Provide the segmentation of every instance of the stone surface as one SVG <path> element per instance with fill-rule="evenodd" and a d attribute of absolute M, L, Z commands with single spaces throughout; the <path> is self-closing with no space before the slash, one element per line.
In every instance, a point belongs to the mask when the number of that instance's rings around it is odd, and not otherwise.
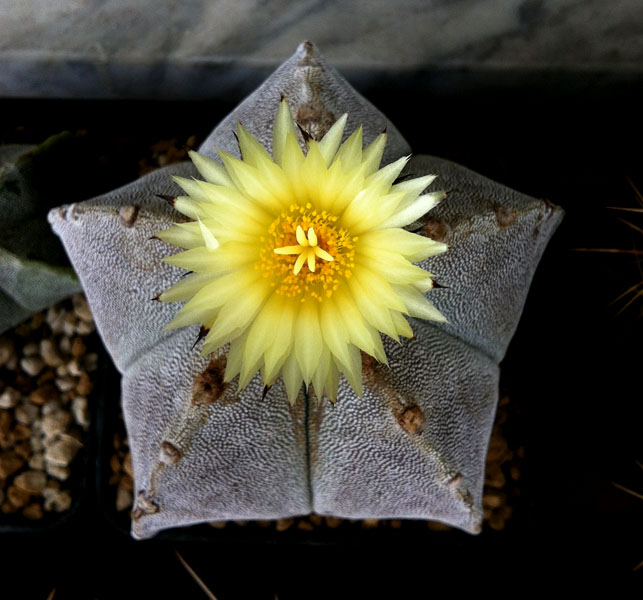
<path fill-rule="evenodd" d="M 133 536 L 144 539 L 165 528 L 205 521 L 283 518 L 312 512 L 333 517 L 436 519 L 476 533 L 481 523 L 485 457 L 497 401 L 498 365 L 517 326 L 533 273 L 549 238 L 562 218 L 562 210 L 506 188 L 453 163 L 427 156 L 416 156 L 406 168 L 413 175 L 438 174 L 435 189 L 446 189 L 448 200 L 413 227 L 418 231 L 442 237 L 451 247 L 447 253 L 421 263 L 444 286 L 430 292 L 430 298 L 450 322 L 444 326 L 412 320 L 415 337 L 400 344 L 386 342 L 391 369 L 364 361 L 365 394 L 359 400 L 343 380 L 335 407 L 300 394 L 293 408 L 288 404 L 280 379 L 262 400 L 263 387 L 258 377 L 240 394 L 221 380 L 226 358 L 222 349 L 208 361 L 193 346 L 197 328 L 161 331 L 180 306 L 149 301 L 183 274 L 160 260 L 174 249 L 149 238 L 179 218 L 156 194 L 177 194 L 169 176 L 195 174 L 189 163 L 164 168 L 107 195 L 52 211 L 48 218 L 64 244 L 85 289 L 101 336 L 123 376 L 123 404 L 132 454 L 134 484 Z M 293 113 L 312 105 L 318 115 L 350 113 L 348 134 L 357 122 L 364 123 L 366 143 L 380 132 L 386 118 L 358 95 L 324 61 L 313 46 L 305 43 L 271 78 L 215 129 L 200 150 L 211 157 L 217 147 L 239 154 L 230 129 L 238 119 L 266 146 L 270 148 L 271 126 L 279 99 L 277 91 L 286 89 Z M 392 126 L 386 162 L 409 152 L 408 145 Z M 122 222 L 120 207 L 139 206 L 135 222 Z"/>
<path fill-rule="evenodd" d="M 600 0 L 504 0 L 492 3 L 481 0 L 444 1 L 405 0 L 393 4 L 384 0 L 349 0 L 340 4 L 317 0 L 295 3 L 279 0 L 267 4 L 256 0 L 189 0 L 179 3 L 169 0 L 133 2 L 129 0 L 99 0 L 89 3 L 72 0 L 19 0 L 0 4 L 0 96 L 88 97 L 210 97 L 240 90 L 249 79 L 255 85 L 304 39 L 316 40 L 333 64 L 371 78 L 378 72 L 400 72 L 424 67 L 545 68 L 599 69 L 640 68 L 643 57 L 642 16 L 639 0 L 619 0 L 607 3 Z"/>

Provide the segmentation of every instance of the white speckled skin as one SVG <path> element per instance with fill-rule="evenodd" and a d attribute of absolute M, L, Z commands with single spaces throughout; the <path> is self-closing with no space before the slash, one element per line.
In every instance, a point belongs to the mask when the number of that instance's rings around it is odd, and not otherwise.
<path fill-rule="evenodd" d="M 210 361 L 199 356 L 196 327 L 166 333 L 161 330 L 181 306 L 150 301 L 179 278 L 183 272 L 160 261 L 175 249 L 149 238 L 181 217 L 154 194 L 177 194 L 169 175 L 197 175 L 189 163 L 164 168 L 104 196 L 52 211 L 48 218 L 64 244 L 86 292 L 102 338 L 123 376 L 123 403 L 133 459 L 137 500 L 133 516 L 132 535 L 141 539 L 164 529 L 203 521 L 230 519 L 270 519 L 314 512 L 354 518 L 382 517 L 437 519 L 471 532 L 479 532 L 485 457 L 497 400 L 498 365 L 515 330 L 534 271 L 547 242 L 562 217 L 562 210 L 508 189 L 450 162 L 421 155 L 410 161 L 407 171 L 416 174 L 436 173 L 449 198 L 417 224 L 418 231 L 447 240 L 450 251 L 423 264 L 444 287 L 429 291 L 431 299 L 450 321 L 444 326 L 413 320 L 415 338 L 401 343 L 385 341 L 391 369 L 366 359 L 364 366 L 365 395 L 359 400 L 342 379 L 336 406 L 302 394 L 291 408 L 279 380 L 264 400 L 258 376 L 238 397 L 234 383 L 226 387 L 220 378 L 226 354 L 222 350 Z M 348 132 L 362 122 L 367 143 L 387 125 L 389 141 L 385 162 L 409 153 L 410 148 L 388 120 L 361 97 L 306 43 L 263 85 L 218 126 L 199 150 L 213 157 L 215 147 L 239 154 L 231 132 L 238 119 L 269 149 L 271 128 L 281 92 L 289 99 L 293 112 L 317 136 L 345 111 L 350 113 Z"/>

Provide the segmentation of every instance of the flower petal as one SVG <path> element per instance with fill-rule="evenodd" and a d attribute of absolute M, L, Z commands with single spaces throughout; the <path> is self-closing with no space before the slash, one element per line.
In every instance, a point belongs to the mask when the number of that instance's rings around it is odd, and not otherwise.
<path fill-rule="evenodd" d="M 182 248 L 188 249 L 204 245 L 198 221 L 186 223 L 178 223 L 166 230 L 157 233 L 156 237 L 169 244 Z"/>
<path fill-rule="evenodd" d="M 363 129 L 361 125 L 341 146 L 335 157 L 335 161 L 340 161 L 345 172 L 347 172 L 357 168 L 362 161 L 362 139 Z"/>
<path fill-rule="evenodd" d="M 275 310 L 273 337 L 273 342 L 268 348 L 265 353 L 265 384 L 270 385 L 276 379 L 282 366 L 291 350 L 293 344 L 294 328 L 298 307 L 282 297 L 282 303 L 278 310 Z"/>
<path fill-rule="evenodd" d="M 231 241 L 221 245 L 215 250 L 211 250 L 205 247 L 196 247 L 163 259 L 166 263 L 189 270 L 201 273 L 223 274 L 257 262 L 259 249 L 254 245 Z"/>
<path fill-rule="evenodd" d="M 409 314 L 414 317 L 440 322 L 448 322 L 445 318 L 430 301 L 426 299 L 424 295 L 411 286 L 395 286 L 394 284 L 393 288 L 398 294 L 407 307 Z"/>
<path fill-rule="evenodd" d="M 209 182 L 217 185 L 232 186 L 234 185 L 222 164 L 210 158 L 193 151 L 189 151 L 189 155 L 195 166 L 201 175 Z"/>
<path fill-rule="evenodd" d="M 205 356 L 226 343 L 231 341 L 243 333 L 258 313 L 271 290 L 269 284 L 262 278 L 251 285 L 244 288 L 240 287 L 236 290 L 244 289 L 244 293 L 228 301 L 220 310 L 205 339 L 201 355 Z"/>
<path fill-rule="evenodd" d="M 398 342 L 399 340 L 397 331 L 389 309 L 378 302 L 374 301 L 355 277 L 351 277 L 347 282 L 347 287 L 360 313 L 366 321 L 377 330 L 382 332 Z"/>
<path fill-rule="evenodd" d="M 167 302 L 188 301 L 201 289 L 210 282 L 212 282 L 216 275 L 206 274 L 191 273 L 180 279 L 172 286 L 163 292 L 159 297 L 159 301 Z"/>
<path fill-rule="evenodd" d="M 203 243 L 204 243 L 206 248 L 210 250 L 215 250 L 219 247 L 219 243 L 214 236 L 208 227 L 198 218 L 198 223 L 199 225 Z"/>
<path fill-rule="evenodd" d="M 412 233 L 400 228 L 392 228 L 390 229 L 381 229 L 368 231 L 360 236 L 360 253 L 372 257 L 383 249 L 394 249 L 402 255 L 410 262 L 415 263 L 445 252 L 447 248 L 445 244 L 417 234 Z"/>
<path fill-rule="evenodd" d="M 377 171 L 382 159 L 387 137 L 386 133 L 383 133 L 378 136 L 375 139 L 370 145 L 363 150 L 362 156 L 362 160 L 365 166 L 365 175 L 368 176 Z"/>
<path fill-rule="evenodd" d="M 330 128 L 319 143 L 319 149 L 327 167 L 330 165 L 339 147 L 346 123 L 348 114 L 344 113 Z"/>
<path fill-rule="evenodd" d="M 331 364 L 331 355 L 327 346 L 323 342 L 320 346 L 321 352 L 312 380 L 314 391 L 318 401 L 321 401 L 328 377 Z"/>
<path fill-rule="evenodd" d="M 317 302 L 313 300 L 308 300 L 301 305 L 297 319 L 294 350 L 300 367 L 304 383 L 308 386 L 316 369 L 322 354 L 323 342 L 322 334 L 320 326 L 319 313 Z"/>
<path fill-rule="evenodd" d="M 249 365 L 253 365 L 263 358 L 265 351 L 274 343 L 275 337 L 275 325 L 280 321 L 280 311 L 283 305 L 283 299 L 278 294 L 273 293 L 263 306 L 249 329 L 249 338 L 252 342 L 246 346 L 243 351 L 243 366 L 247 369 Z"/>
<path fill-rule="evenodd" d="M 288 356 L 288 357 L 283 367 L 283 377 L 289 402 L 294 405 L 300 392 L 303 380 L 300 368 L 294 352 Z"/>
<path fill-rule="evenodd" d="M 282 100 L 279 106 L 273 129 L 273 141 L 272 154 L 274 161 L 278 164 L 282 164 L 282 160 L 284 149 L 286 145 L 286 141 L 289 134 L 296 140 L 296 130 L 287 100 Z"/>
<path fill-rule="evenodd" d="M 266 159 L 270 161 L 272 160 L 268 152 L 245 128 L 241 123 L 237 123 L 237 137 L 243 161 L 248 164 L 257 167 L 262 161 Z"/>
<path fill-rule="evenodd" d="M 205 283 L 180 310 L 166 327 L 166 331 L 197 323 L 206 324 L 213 320 L 218 314 L 221 307 L 238 295 L 239 286 L 252 288 L 260 279 L 260 274 L 253 269 L 245 269 L 217 278 Z"/>
<path fill-rule="evenodd" d="M 447 195 L 443 192 L 433 192 L 419 197 L 413 202 L 393 215 L 386 221 L 378 226 L 378 229 L 403 227 L 412 223 L 421 217 L 438 204 Z"/>
<path fill-rule="evenodd" d="M 342 365 L 350 368 L 351 360 L 349 350 L 349 337 L 339 313 L 334 297 L 322 302 L 321 309 L 320 318 L 322 333 L 324 341 L 333 355 L 339 360 Z"/>

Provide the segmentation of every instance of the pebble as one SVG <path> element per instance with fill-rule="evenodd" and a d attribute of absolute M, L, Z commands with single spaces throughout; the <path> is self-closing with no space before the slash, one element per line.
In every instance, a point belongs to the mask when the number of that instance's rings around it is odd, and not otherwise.
<path fill-rule="evenodd" d="M 8 449 L 13 442 L 13 426 L 12 428 L 13 421 L 11 414 L 7 411 L 0 411 L 0 448 L 4 449 Z"/>
<path fill-rule="evenodd" d="M 4 514 L 12 514 L 17 513 L 19 509 L 17 508 L 12 504 L 8 501 L 5 501 L 2 505 L 0 509 Z"/>
<path fill-rule="evenodd" d="M 46 384 L 39 387 L 30 394 L 29 397 L 30 402 L 36 405 L 43 406 L 48 402 L 54 400 L 58 399 L 58 393 L 52 385 Z"/>
<path fill-rule="evenodd" d="M 25 345 L 22 349 L 22 355 L 26 357 L 30 357 L 35 356 L 39 354 L 39 345 L 33 342 Z"/>
<path fill-rule="evenodd" d="M 46 511 L 64 512 L 70 508 L 72 503 L 72 499 L 69 490 L 55 490 L 55 492 L 45 497 L 44 507 Z"/>
<path fill-rule="evenodd" d="M 5 337 L 0 338 L 0 367 L 5 366 L 8 362 L 14 355 L 14 347 L 13 342 L 9 339 Z"/>
<path fill-rule="evenodd" d="M 281 532 L 282 532 L 290 528 L 294 523 L 294 519 L 290 518 L 286 519 L 278 519 L 276 522 L 276 531 Z"/>
<path fill-rule="evenodd" d="M 31 330 L 36 330 L 40 328 L 44 324 L 45 320 L 45 313 L 41 311 L 34 314 L 31 319 L 30 326 Z"/>
<path fill-rule="evenodd" d="M 314 525 L 319 526 L 323 524 L 323 517 L 317 514 L 312 513 L 314 514 L 309 515 L 309 519 Z"/>
<path fill-rule="evenodd" d="M 14 485 L 20 489 L 30 494 L 40 494 L 45 488 L 47 481 L 46 475 L 43 471 L 37 470 L 29 470 L 21 473 L 14 478 Z"/>
<path fill-rule="evenodd" d="M 52 306 L 47 312 L 45 320 L 54 334 L 62 333 L 63 325 L 64 314 L 64 310 L 57 306 Z"/>
<path fill-rule="evenodd" d="M 76 387 L 76 382 L 74 378 L 69 376 L 59 377 L 55 379 L 56 387 L 62 392 L 67 392 Z"/>
<path fill-rule="evenodd" d="M 47 415 L 57 411 L 61 409 L 62 405 L 60 401 L 56 398 L 49 401 L 43 405 L 41 409 L 41 413 L 43 417 Z"/>
<path fill-rule="evenodd" d="M 374 528 L 378 526 L 380 520 L 376 519 L 363 519 L 362 522 L 362 527 L 366 529 Z"/>
<path fill-rule="evenodd" d="M 29 468 L 40 471 L 44 470 L 46 466 L 44 455 L 40 452 L 34 452 L 30 458 L 28 462 Z"/>
<path fill-rule="evenodd" d="M 69 312 L 64 315 L 63 319 L 62 328 L 65 335 L 71 338 L 76 332 L 77 317 L 72 313 Z"/>
<path fill-rule="evenodd" d="M 32 430 L 35 434 L 30 438 L 30 442 L 32 450 L 36 452 L 43 449 L 44 445 L 42 437 L 42 419 L 37 419 L 32 425 Z"/>
<path fill-rule="evenodd" d="M 118 455 L 112 455 L 110 458 L 110 467 L 112 471 L 113 472 L 117 473 L 120 471 L 121 467 L 121 463 Z"/>
<path fill-rule="evenodd" d="M 11 371 L 15 371 L 17 370 L 18 362 L 18 357 L 15 353 L 10 356 L 9 360 L 4 364 L 5 368 Z"/>
<path fill-rule="evenodd" d="M 121 477 L 119 484 L 121 486 L 125 489 L 131 491 L 133 491 L 134 487 L 134 483 L 133 478 L 126 474 Z"/>
<path fill-rule="evenodd" d="M 24 402 L 15 408 L 14 412 L 14 416 L 17 422 L 27 425 L 31 424 L 36 420 L 39 415 L 39 411 L 38 407 L 33 404 L 29 402 Z"/>
<path fill-rule="evenodd" d="M 67 363 L 67 370 L 70 375 L 77 378 L 81 376 L 82 370 L 79 361 L 75 359 Z"/>
<path fill-rule="evenodd" d="M 90 421 L 88 402 L 87 398 L 83 396 L 77 396 L 73 399 L 71 407 L 73 416 L 76 423 L 86 431 L 89 429 Z"/>
<path fill-rule="evenodd" d="M 483 505 L 492 508 L 498 508 L 503 505 L 506 501 L 506 497 L 500 493 L 496 492 L 494 493 L 489 493 L 484 495 L 483 500 Z"/>
<path fill-rule="evenodd" d="M 59 481 L 55 479 L 49 479 L 45 488 L 42 493 L 42 496 L 45 498 L 51 497 L 61 490 L 61 485 Z"/>
<path fill-rule="evenodd" d="M 23 440 L 17 443 L 14 443 L 13 450 L 17 455 L 27 461 L 31 454 L 31 450 L 30 445 L 28 440 Z"/>
<path fill-rule="evenodd" d="M 87 349 L 85 343 L 81 337 L 78 336 L 73 339 L 71 346 L 71 353 L 74 358 L 78 359 L 85 355 Z"/>
<path fill-rule="evenodd" d="M 51 367 L 58 367 L 63 363 L 63 359 L 58 350 L 53 340 L 49 339 L 43 339 L 40 344 L 40 354 L 45 364 Z"/>
<path fill-rule="evenodd" d="M 73 308 L 75 315 L 82 321 L 89 323 L 93 323 L 93 318 L 88 304 L 85 298 L 82 294 L 75 294 L 72 298 Z"/>
<path fill-rule="evenodd" d="M 328 515 L 325 519 L 326 525 L 331 528 L 335 528 L 337 527 L 341 524 L 342 520 L 340 518 L 329 516 Z"/>
<path fill-rule="evenodd" d="M 22 424 L 17 424 L 13 429 L 13 438 L 14 442 L 19 442 L 25 440 L 29 440 L 32 435 L 32 430 L 29 426 Z"/>
<path fill-rule="evenodd" d="M 91 393 L 92 389 L 92 383 L 87 373 L 83 372 L 80 376 L 78 382 L 76 386 L 76 393 L 81 396 L 87 396 Z"/>
<path fill-rule="evenodd" d="M 46 473 L 59 480 L 64 481 L 68 479 L 71 473 L 69 467 L 60 466 L 52 463 L 46 463 Z"/>
<path fill-rule="evenodd" d="M 131 453 L 129 452 L 128 451 L 123 462 L 123 471 L 128 475 L 133 478 L 134 475 L 132 466 Z"/>
<path fill-rule="evenodd" d="M 42 431 L 46 440 L 51 439 L 65 431 L 71 422 L 72 416 L 66 411 L 59 410 L 48 414 L 42 418 Z"/>
<path fill-rule="evenodd" d="M 10 504 L 17 508 L 22 508 L 28 503 L 30 498 L 30 494 L 14 485 L 11 485 L 7 490 L 7 498 Z"/>
<path fill-rule="evenodd" d="M 21 468 L 25 461 L 13 451 L 8 451 L 0 453 L 0 479 L 6 479 Z"/>
<path fill-rule="evenodd" d="M 21 398 L 21 395 L 18 391 L 11 387 L 7 387 L 0 396 L 0 408 L 7 409 L 14 408 L 18 403 Z"/>
<path fill-rule="evenodd" d="M 36 356 L 27 356 L 20 361 L 20 365 L 23 370 L 29 375 L 33 377 L 38 375 L 44 366 L 44 361 L 40 357 Z"/>
<path fill-rule="evenodd" d="M 69 337 L 65 336 L 64 336 L 60 339 L 59 343 L 59 347 L 60 351 L 67 355 L 71 353 L 71 341 Z"/>
<path fill-rule="evenodd" d="M 79 321 L 79 322 L 76 328 L 76 332 L 80 335 L 86 336 L 92 333 L 95 329 L 93 322 Z"/>
<path fill-rule="evenodd" d="M 24 517 L 30 520 L 37 520 L 42 518 L 44 513 L 43 508 L 40 504 L 36 503 L 32 503 L 23 509 L 22 513 Z"/>
<path fill-rule="evenodd" d="M 45 459 L 49 465 L 67 467 L 71 462 L 79 450 L 82 444 L 70 436 L 64 435 L 47 447 L 45 451 Z"/>
<path fill-rule="evenodd" d="M 132 491 L 127 489 L 122 485 L 119 484 L 116 495 L 116 510 L 120 512 L 126 510 L 132 506 L 133 502 L 133 495 Z"/>

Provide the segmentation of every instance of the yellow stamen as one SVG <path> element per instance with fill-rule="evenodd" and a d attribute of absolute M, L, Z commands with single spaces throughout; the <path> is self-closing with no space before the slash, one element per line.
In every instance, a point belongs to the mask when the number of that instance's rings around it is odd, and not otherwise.
<path fill-rule="evenodd" d="M 299 255 L 294 266 L 294 274 L 297 275 L 301 270 L 306 261 L 310 272 L 314 273 L 316 270 L 315 258 L 318 257 L 329 262 L 334 260 L 333 256 L 318 246 L 318 239 L 313 227 L 309 227 L 306 238 L 302 226 L 298 225 L 296 231 L 297 246 L 288 246 L 275 248 L 274 253 L 282 255 Z"/>
<path fill-rule="evenodd" d="M 354 245 L 349 232 L 336 224 L 339 218 L 324 211 L 318 212 L 309 205 L 304 206 L 294 204 L 270 225 L 256 268 L 262 270 L 264 278 L 268 279 L 278 294 L 288 297 L 299 298 L 303 301 L 309 297 L 321 302 L 338 288 L 341 279 L 345 279 L 354 267 Z"/>

